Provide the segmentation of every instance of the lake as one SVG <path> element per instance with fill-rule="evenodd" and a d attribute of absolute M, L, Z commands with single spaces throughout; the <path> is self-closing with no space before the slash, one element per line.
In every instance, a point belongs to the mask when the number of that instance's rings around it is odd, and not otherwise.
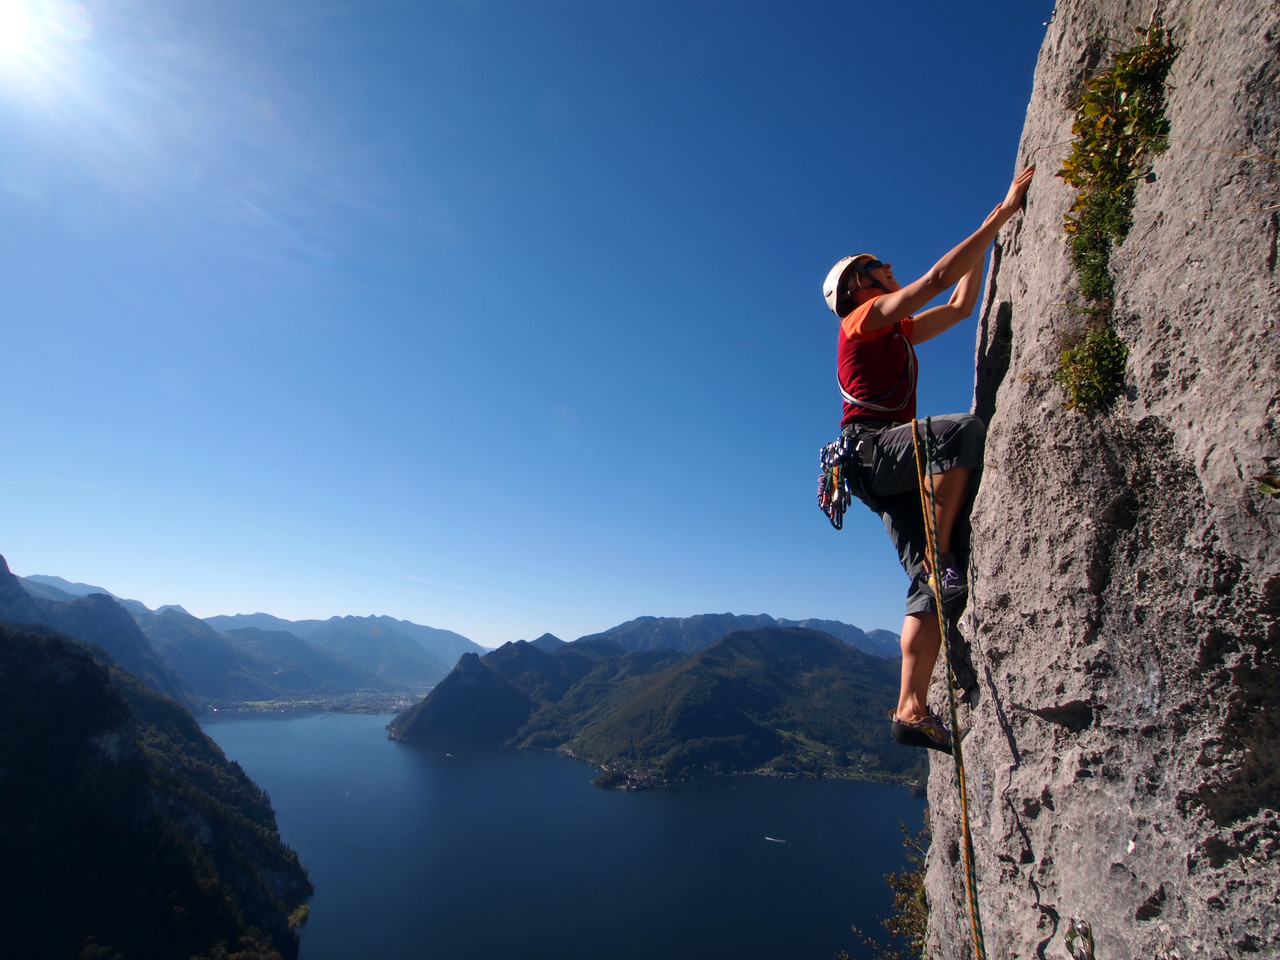
<path fill-rule="evenodd" d="M 881 877 L 904 864 L 899 818 L 915 833 L 921 825 L 925 799 L 910 797 L 905 788 L 855 782 L 732 777 L 631 794 L 592 786 L 595 768 L 554 754 L 388 741 L 388 716 L 316 714 L 204 721 L 205 731 L 270 795 L 283 839 L 297 851 L 316 888 L 301 939 L 301 960 L 522 960 L 699 958 L 703 960 L 829 960 L 840 948 L 859 955 L 850 924 L 880 933 L 875 917 L 891 912 L 891 895 Z"/>

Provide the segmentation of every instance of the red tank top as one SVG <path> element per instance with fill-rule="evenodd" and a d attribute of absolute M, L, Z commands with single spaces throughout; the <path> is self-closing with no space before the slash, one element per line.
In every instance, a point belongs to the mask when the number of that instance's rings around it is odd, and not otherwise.
<path fill-rule="evenodd" d="M 838 346 L 838 379 L 844 402 L 842 427 L 857 421 L 908 422 L 914 418 L 916 409 L 916 358 L 910 339 L 914 319 L 910 317 L 884 328 L 863 333 L 862 327 L 873 304 L 882 294 L 877 293 L 858 305 L 841 323 Z"/>

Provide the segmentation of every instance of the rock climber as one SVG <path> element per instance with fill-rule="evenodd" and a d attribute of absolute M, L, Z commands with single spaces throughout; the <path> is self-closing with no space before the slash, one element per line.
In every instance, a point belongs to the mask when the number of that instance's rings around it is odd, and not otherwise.
<path fill-rule="evenodd" d="M 967 514 L 977 476 L 982 468 L 985 425 L 970 413 L 931 417 L 936 446 L 925 483 L 931 487 L 937 520 L 938 571 L 927 570 L 925 537 L 913 442 L 913 421 L 916 416 L 917 363 L 913 347 L 938 335 L 970 316 L 978 298 L 986 251 L 999 229 L 1021 208 L 1035 170 L 1031 165 L 1014 178 L 1004 199 L 986 218 L 979 229 L 943 256 L 925 275 L 903 287 L 893 275 L 892 264 L 868 254 L 844 257 L 829 271 L 823 286 L 824 298 L 841 321 L 838 342 L 838 379 L 844 400 L 842 430 L 857 446 L 863 501 L 880 516 L 910 580 L 901 639 L 902 661 L 899 702 L 890 717 L 894 739 L 901 744 L 951 751 L 951 736 L 946 724 L 928 707 L 927 692 L 942 641 L 934 604 L 940 599 L 948 613 L 962 608 L 967 594 Z M 915 311 L 954 286 L 949 302 L 913 315 Z"/>

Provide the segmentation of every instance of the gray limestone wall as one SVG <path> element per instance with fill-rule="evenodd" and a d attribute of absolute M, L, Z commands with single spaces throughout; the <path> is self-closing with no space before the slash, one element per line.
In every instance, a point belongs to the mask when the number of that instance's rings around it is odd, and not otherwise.
<path fill-rule="evenodd" d="M 976 706 L 962 709 L 963 743 L 988 956 L 1067 957 L 1062 938 L 1070 916 L 1089 920 L 1100 958 L 1280 957 L 1280 498 L 1263 495 L 1252 476 L 1280 471 L 1280 286 L 1276 272 L 1280 193 L 1280 4 L 1274 0 L 1061 0 L 1042 47 L 1016 169 L 1038 163 L 1026 211 L 999 236 L 979 326 L 975 410 L 990 422 L 985 475 L 975 506 L 971 602 L 962 622 L 982 684 Z M 1132 45 L 1156 13 L 1180 50 L 1167 80 L 1171 149 L 1154 161 L 1153 178 L 1138 185 L 1132 231 L 1112 255 L 1116 329 L 1129 348 L 1125 395 L 1103 413 L 1064 409 L 1065 393 L 1052 379 L 1061 336 L 1082 317 L 1061 221 L 1075 194 L 1056 174 L 1069 150 L 1076 103 L 1084 80 L 1112 51 Z M 934 838 L 928 861 L 931 957 L 972 957 L 960 853 L 959 807 L 951 758 L 934 756 L 928 785 Z M 946 702 L 939 672 L 933 702 Z"/>

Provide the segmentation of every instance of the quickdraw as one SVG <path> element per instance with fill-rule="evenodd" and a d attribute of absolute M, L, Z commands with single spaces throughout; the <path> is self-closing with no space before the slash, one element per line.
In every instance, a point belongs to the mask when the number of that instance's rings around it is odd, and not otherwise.
<path fill-rule="evenodd" d="M 843 516 L 849 504 L 856 496 L 849 483 L 857 467 L 858 459 L 856 437 L 843 435 L 836 440 L 826 444 L 820 448 L 820 472 L 817 497 L 818 504 L 836 530 L 842 529 Z"/>

